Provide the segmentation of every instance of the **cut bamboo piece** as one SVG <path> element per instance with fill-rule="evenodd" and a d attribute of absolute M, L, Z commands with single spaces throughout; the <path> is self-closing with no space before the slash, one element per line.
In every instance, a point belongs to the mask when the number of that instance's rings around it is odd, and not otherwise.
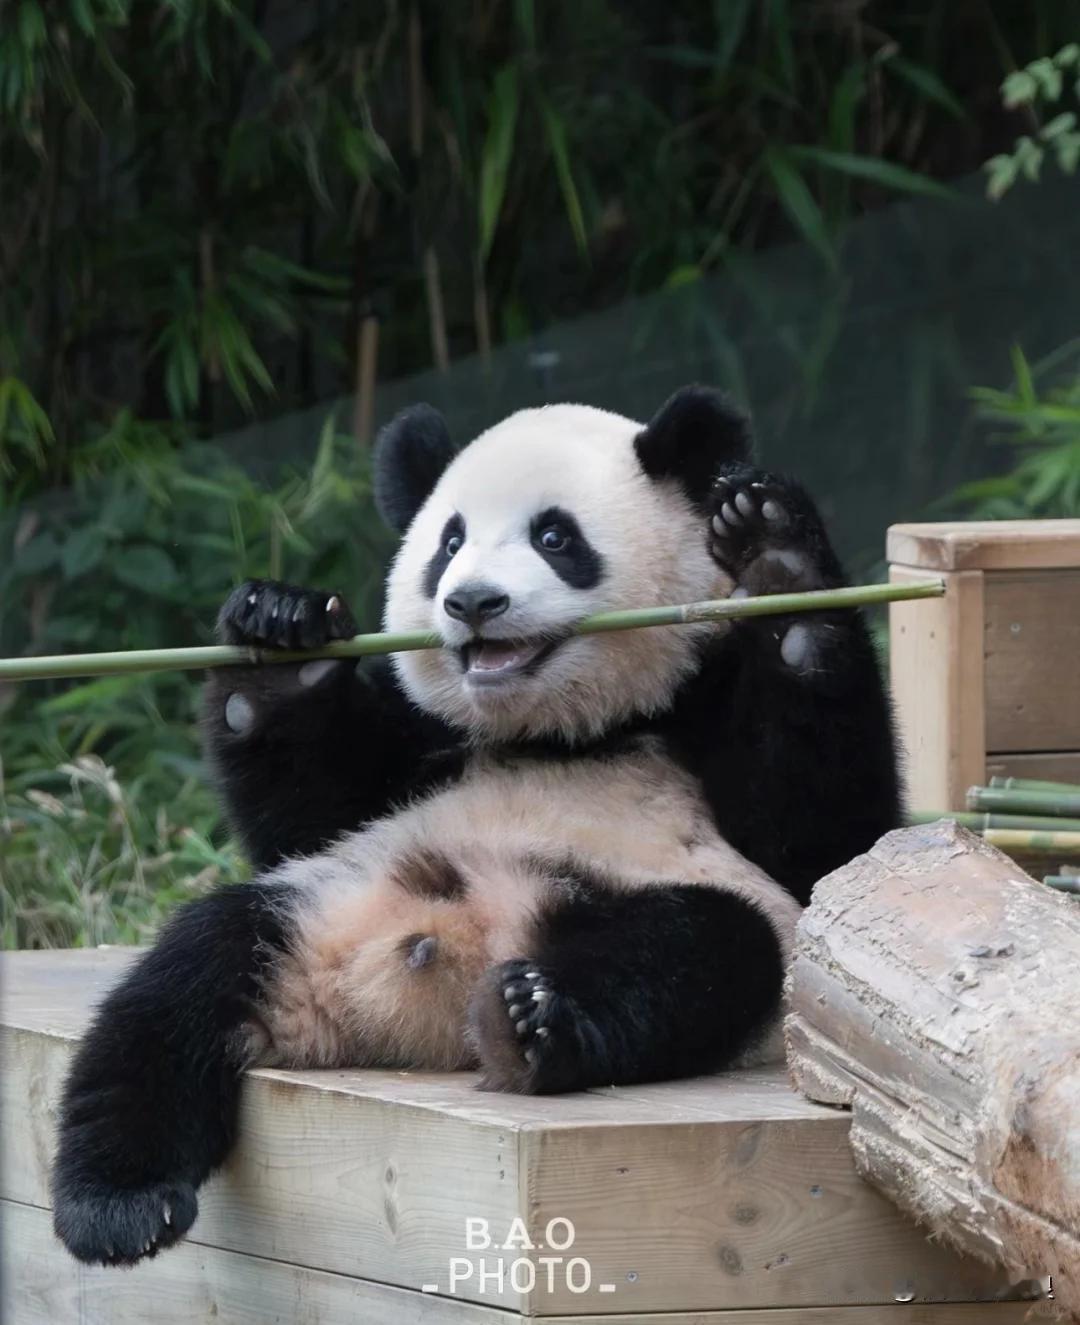
<path fill-rule="evenodd" d="M 973 831 L 984 833 L 990 830 L 1020 830 L 1032 832 L 1067 833 L 1080 833 L 1080 818 L 1069 819 L 1040 815 L 1005 814 L 964 811 L 935 810 L 910 813 L 907 817 L 910 824 L 931 823 L 943 818 L 948 818 Z"/>
<path fill-rule="evenodd" d="M 1059 782 L 1010 776 L 995 776 L 990 779 L 990 787 L 1008 790 L 1014 790 L 1056 792 L 1062 792 L 1068 794 L 1080 794 L 1080 784 L 1064 782 Z"/>
<path fill-rule="evenodd" d="M 1080 895 L 1080 876 L 1063 872 L 1053 875 L 1044 876 L 1043 883 L 1048 886 L 1063 893 Z"/>
<path fill-rule="evenodd" d="M 986 842 L 1009 854 L 1021 853 L 1027 855 L 1050 855 L 1066 858 L 1080 859 L 1080 832 L 1070 831 L 1036 831 L 993 828 L 984 831 L 982 835 Z"/>
<path fill-rule="evenodd" d="M 797 1087 L 814 1100 L 852 1107 L 851 1143 L 857 1167 L 867 1180 L 953 1248 L 1006 1268 L 1015 1275 L 1050 1273 L 1059 1307 L 1080 1322 L 1080 1071 L 1080 910 L 1073 901 L 1037 884 L 1002 854 L 952 822 L 888 833 L 873 849 L 817 884 L 811 905 L 800 922 L 790 980 L 789 1063 Z"/>
<path fill-rule="evenodd" d="M 1080 788 L 1071 792 L 1021 788 L 1005 788 L 974 786 L 967 791 L 968 810 L 1010 814 L 1027 814 L 1059 817 L 1068 816 L 1080 816 Z"/>

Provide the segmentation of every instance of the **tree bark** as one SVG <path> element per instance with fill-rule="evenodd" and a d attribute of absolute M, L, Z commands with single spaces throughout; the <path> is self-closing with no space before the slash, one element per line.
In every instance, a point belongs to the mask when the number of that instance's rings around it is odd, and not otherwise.
<path fill-rule="evenodd" d="M 1033 881 L 1009 858 L 950 821 L 888 833 L 872 850 L 821 881 L 800 924 L 791 977 L 787 1033 L 789 1064 L 796 1086 L 813 1099 L 852 1108 L 851 1146 L 861 1175 L 957 1251 L 1003 1266 L 1017 1276 L 1052 1274 L 1057 1304 L 1073 1321 L 1080 1321 L 1080 904 Z"/>

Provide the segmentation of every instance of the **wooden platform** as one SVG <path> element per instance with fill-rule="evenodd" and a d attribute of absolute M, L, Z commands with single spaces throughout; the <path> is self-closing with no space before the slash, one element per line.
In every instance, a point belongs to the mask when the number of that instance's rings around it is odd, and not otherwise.
<path fill-rule="evenodd" d="M 253 1072 L 246 1094 L 240 1150 L 227 1170 L 203 1189 L 199 1219 L 188 1242 L 129 1272 L 78 1266 L 52 1238 L 47 1181 L 56 1103 L 64 1067 L 92 1006 L 131 956 L 115 950 L 7 954 L 0 963 L 2 981 L 3 1143 L 0 1188 L 5 1265 L 0 1313 L 8 1325 L 213 1321 L 217 1325 L 367 1325 L 507 1325 L 519 1314 L 574 1323 L 683 1325 L 1012 1325 L 1025 1319 L 1029 1303 L 997 1301 L 1008 1289 L 993 1273 L 936 1247 L 856 1177 L 848 1154 L 846 1114 L 810 1104 L 791 1092 L 781 1069 L 539 1100 L 479 1093 L 469 1077 L 380 1072 Z M 495 1243 L 517 1242 L 507 1250 L 469 1248 L 467 1219 L 485 1221 Z"/>

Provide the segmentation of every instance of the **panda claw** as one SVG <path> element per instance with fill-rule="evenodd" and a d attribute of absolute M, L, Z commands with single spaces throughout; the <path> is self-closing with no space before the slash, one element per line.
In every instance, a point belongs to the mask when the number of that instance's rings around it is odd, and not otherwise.
<path fill-rule="evenodd" d="M 537 1051 L 533 1048 L 529 1048 L 524 1051 L 524 1059 L 531 1067 L 535 1065 L 537 1058 Z"/>
<path fill-rule="evenodd" d="M 723 501 L 721 509 L 721 514 L 725 522 L 730 526 L 737 528 L 743 524 L 743 519 L 728 501 Z"/>
<path fill-rule="evenodd" d="M 523 1018 L 515 1022 L 515 1028 L 518 1035 L 523 1036 L 527 1033 L 529 1025 L 528 1020 Z"/>
<path fill-rule="evenodd" d="M 538 1038 L 546 1038 L 550 1036 L 550 1027 L 542 1026 L 537 1028 L 535 1033 Z"/>
<path fill-rule="evenodd" d="M 542 1003 L 550 997 L 548 990 L 541 988 L 537 988 L 532 995 L 532 1001 L 535 1003 Z"/>
<path fill-rule="evenodd" d="M 739 491 L 735 497 L 735 506 L 740 513 L 749 518 L 756 516 L 757 512 L 754 502 L 745 491 Z"/>
<path fill-rule="evenodd" d="M 525 971 L 523 978 L 526 980 L 538 980 L 540 977 L 540 973 L 536 971 Z"/>
<path fill-rule="evenodd" d="M 170 1226 L 172 1222 L 172 1209 L 170 1205 L 166 1203 L 163 1209 L 163 1220 L 166 1226 Z"/>
<path fill-rule="evenodd" d="M 781 506 L 776 502 L 770 499 L 766 499 L 762 504 L 761 511 L 762 515 L 768 521 L 776 523 L 780 523 L 786 521 L 786 514 Z"/>

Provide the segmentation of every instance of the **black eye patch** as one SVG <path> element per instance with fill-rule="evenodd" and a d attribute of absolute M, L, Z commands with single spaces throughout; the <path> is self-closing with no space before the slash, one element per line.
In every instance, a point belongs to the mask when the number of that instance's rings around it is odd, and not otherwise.
<path fill-rule="evenodd" d="M 531 523 L 530 534 L 534 549 L 566 584 L 573 588 L 584 590 L 595 587 L 603 577 L 604 565 L 602 557 L 587 540 L 574 516 L 560 507 L 551 507 L 536 516 Z"/>
<path fill-rule="evenodd" d="M 422 581 L 422 588 L 426 597 L 431 599 L 435 597 L 440 580 L 454 554 L 452 540 L 458 540 L 458 546 L 465 541 L 465 524 L 460 514 L 455 513 L 446 523 L 441 534 L 438 548 L 426 565 Z"/>

